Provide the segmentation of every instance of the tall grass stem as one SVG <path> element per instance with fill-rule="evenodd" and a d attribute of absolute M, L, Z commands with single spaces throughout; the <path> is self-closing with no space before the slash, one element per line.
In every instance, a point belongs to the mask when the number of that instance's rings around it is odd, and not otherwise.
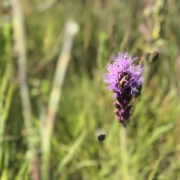
<path fill-rule="evenodd" d="M 50 97 L 48 105 L 46 118 L 42 121 L 42 153 L 43 151 L 42 160 L 42 165 L 41 169 L 42 179 L 44 180 L 48 180 L 49 178 L 49 169 L 50 165 L 49 164 L 51 148 L 51 138 L 54 127 L 56 114 L 58 109 L 59 102 L 61 98 L 62 88 L 65 77 L 66 72 L 70 60 L 70 56 L 73 42 L 74 35 L 76 34 L 78 30 L 78 26 L 75 22 L 71 21 L 70 21 L 65 24 L 64 40 L 62 50 L 59 55 L 53 81 L 52 89 L 50 95 Z"/>

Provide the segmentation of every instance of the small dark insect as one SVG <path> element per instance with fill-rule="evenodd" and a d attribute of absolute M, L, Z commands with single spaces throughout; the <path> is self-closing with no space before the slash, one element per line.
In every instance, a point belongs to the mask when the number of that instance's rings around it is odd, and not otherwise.
<path fill-rule="evenodd" d="M 105 140 L 105 136 L 107 136 L 105 134 L 101 134 L 98 136 L 98 140 L 101 141 Z"/>
<path fill-rule="evenodd" d="M 150 56 L 150 57 L 149 61 L 152 62 L 154 62 L 158 59 L 159 53 L 158 51 L 154 51 Z"/>

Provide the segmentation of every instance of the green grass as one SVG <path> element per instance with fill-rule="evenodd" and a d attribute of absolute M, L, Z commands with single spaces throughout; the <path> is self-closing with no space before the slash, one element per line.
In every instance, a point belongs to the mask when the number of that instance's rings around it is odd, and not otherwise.
<path fill-rule="evenodd" d="M 86 0 L 68 1 L 58 0 L 55 4 L 47 0 L 42 1 L 38 0 L 11 1 L 5 0 L 0 3 L 0 8 L 4 11 L 0 11 L 0 180 L 17 180 L 21 179 L 44 180 L 54 179 L 69 180 L 120 180 L 180 180 L 180 90 L 179 76 L 180 58 L 179 48 L 180 44 L 179 18 L 180 2 L 176 0 L 156 0 L 151 3 L 144 1 L 108 1 Z M 122 127 L 115 119 L 113 103 L 113 93 L 108 90 L 102 76 L 106 71 L 106 67 L 112 55 L 127 51 L 134 57 L 140 57 L 144 62 L 144 82 L 141 95 L 138 99 L 133 115 L 126 128 Z M 68 37 L 66 26 L 70 19 L 79 27 L 78 33 Z M 98 129 L 104 129 L 107 135 L 105 140 L 101 143 L 96 140 L 96 134 Z M 158 60 L 153 63 L 149 63 L 149 56 L 155 49 L 160 52 Z M 72 41 L 72 48 L 68 49 L 66 43 Z M 9 7 L 11 2 L 21 5 Z M 20 32 L 19 37 L 15 34 Z M 27 75 L 27 79 L 22 78 Z M 22 11 L 22 20 L 20 15 Z M 13 14 L 19 8 L 17 12 Z"/>

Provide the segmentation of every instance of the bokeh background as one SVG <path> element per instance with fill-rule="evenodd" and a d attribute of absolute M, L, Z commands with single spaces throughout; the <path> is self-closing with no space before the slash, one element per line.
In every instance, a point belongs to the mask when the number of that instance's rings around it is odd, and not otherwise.
<path fill-rule="evenodd" d="M 88 0 L 1 0 L 0 5 L 0 176 L 2 180 L 18 180 L 22 179 L 43 180 L 53 179 L 72 180 L 175 180 L 180 179 L 180 91 L 179 87 L 180 67 L 180 1 L 176 0 Z M 141 94 L 136 103 L 134 112 L 126 128 L 122 127 L 116 120 L 113 110 L 113 93 L 109 91 L 103 81 L 103 76 L 111 56 L 118 52 L 128 52 L 134 57 L 138 57 L 143 61 L 145 70 L 143 76 L 144 82 Z M 51 105 L 51 100 L 57 104 L 54 109 L 55 119 L 48 124 L 44 119 L 48 120 L 48 110 Z M 149 57 L 155 50 L 159 52 L 159 57 L 156 62 L 149 63 Z M 55 101 L 51 96 L 56 86 L 56 80 L 61 84 L 56 90 L 61 93 Z M 105 131 L 106 139 L 102 142 L 97 142 L 98 131 Z M 66 27 L 69 22 L 72 26 L 70 32 L 74 27 L 76 32 L 69 37 L 66 33 Z M 63 49 L 69 41 L 73 43 L 72 47 L 67 52 Z M 52 131 L 48 133 L 48 126 L 52 127 Z M 57 64 L 60 60 L 62 64 L 60 68 Z M 67 63 L 69 58 L 69 62 L 64 68 L 63 62 Z M 57 71 L 57 78 L 53 77 Z"/>

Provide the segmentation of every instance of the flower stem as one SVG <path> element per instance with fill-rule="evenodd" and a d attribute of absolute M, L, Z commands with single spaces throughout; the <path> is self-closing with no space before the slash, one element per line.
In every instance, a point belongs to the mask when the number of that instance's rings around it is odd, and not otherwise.
<path fill-rule="evenodd" d="M 127 150 L 126 137 L 126 127 L 125 129 L 122 125 L 120 131 L 120 140 L 121 156 L 122 164 L 121 168 L 122 166 L 121 173 L 121 179 L 126 180 L 128 180 L 129 179 L 128 174 L 128 154 Z"/>

